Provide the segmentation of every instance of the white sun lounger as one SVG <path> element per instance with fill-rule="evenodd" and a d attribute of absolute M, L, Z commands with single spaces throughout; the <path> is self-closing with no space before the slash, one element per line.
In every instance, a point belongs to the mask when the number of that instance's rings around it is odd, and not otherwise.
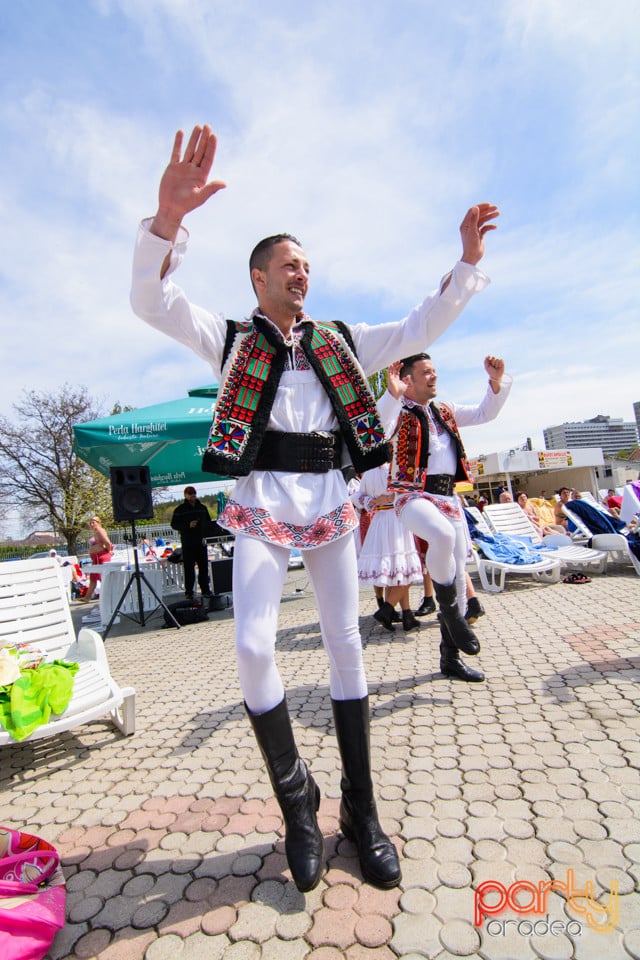
<path fill-rule="evenodd" d="M 516 564 L 481 557 L 475 544 L 471 558 L 471 572 L 476 571 L 483 589 L 488 592 L 496 593 L 504 590 L 507 575 L 521 576 L 530 576 L 539 583 L 549 583 L 558 582 L 560 578 L 561 565 L 558 558 L 549 553 L 543 554 L 535 562 Z M 476 508 L 466 507 L 467 511 L 473 518 L 479 531 L 491 536 L 495 532 L 489 524 L 483 513 Z M 478 540 L 478 546 L 482 544 Z"/>
<path fill-rule="evenodd" d="M 584 518 L 571 511 L 570 505 L 563 505 L 563 511 L 575 526 L 579 534 L 590 540 L 593 549 L 604 551 L 610 561 L 623 563 L 630 562 L 636 572 L 640 577 L 640 561 L 632 552 L 626 537 L 621 533 L 594 533 Z"/>
<path fill-rule="evenodd" d="M 494 531 L 518 538 L 529 538 L 534 545 L 545 544 L 554 548 L 554 554 L 559 560 L 563 569 L 569 569 L 592 573 L 604 573 L 608 556 L 604 551 L 573 543 L 570 537 L 562 534 L 550 534 L 542 538 L 522 509 L 517 503 L 489 504 L 485 508 L 488 522 Z"/>
<path fill-rule="evenodd" d="M 76 640 L 68 599 L 68 592 L 60 566 L 51 558 L 0 563 L 0 646 L 26 643 L 43 652 L 45 660 L 64 659 L 77 662 L 80 670 L 75 674 L 72 698 L 64 713 L 52 716 L 49 722 L 37 728 L 22 742 L 52 736 L 106 716 L 127 736 L 135 730 L 135 691 L 129 687 L 120 687 L 111 675 L 102 639 L 94 630 L 82 628 Z M 0 747 L 15 743 L 8 733 L 0 726 Z"/>

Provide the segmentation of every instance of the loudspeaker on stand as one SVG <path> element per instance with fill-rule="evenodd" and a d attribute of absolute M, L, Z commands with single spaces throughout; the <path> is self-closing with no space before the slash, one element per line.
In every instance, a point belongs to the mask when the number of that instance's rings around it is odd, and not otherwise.
<path fill-rule="evenodd" d="M 113 516 L 115 521 L 134 521 L 153 518 L 154 514 L 149 467 L 145 466 L 110 467 L 110 475 Z"/>

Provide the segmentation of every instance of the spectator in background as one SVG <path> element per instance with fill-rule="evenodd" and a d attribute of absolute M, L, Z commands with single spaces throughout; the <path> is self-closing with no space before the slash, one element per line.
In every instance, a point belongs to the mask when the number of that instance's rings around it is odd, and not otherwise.
<path fill-rule="evenodd" d="M 555 504 L 554 509 L 554 516 L 556 524 L 562 527 L 564 532 L 568 532 L 568 521 L 562 509 L 563 505 L 569 502 L 571 498 L 571 489 L 565 486 L 560 488 L 557 492 L 558 499 Z"/>
<path fill-rule="evenodd" d="M 144 536 L 139 543 L 139 548 L 141 549 L 144 559 L 147 560 L 157 559 L 157 555 L 155 549 L 151 544 L 147 536 Z"/>
<path fill-rule="evenodd" d="M 614 488 L 607 489 L 607 494 L 604 500 L 605 505 L 611 514 L 616 517 L 619 517 L 622 506 L 622 497 L 616 495 Z"/>
<path fill-rule="evenodd" d="M 211 523 L 211 518 L 207 507 L 198 500 L 195 487 L 188 485 L 184 490 L 184 502 L 175 509 L 172 516 L 171 527 L 180 533 L 185 582 L 185 599 L 193 600 L 196 574 L 194 568 L 198 567 L 198 582 L 203 598 L 208 599 L 212 597 L 210 586 L 208 554 L 205 539 Z"/>
<path fill-rule="evenodd" d="M 90 527 L 92 532 L 88 542 L 90 559 L 93 566 L 98 565 L 110 562 L 113 551 L 113 546 L 106 531 L 102 525 L 99 517 L 93 516 L 89 522 Z M 97 585 L 101 578 L 101 575 L 97 573 L 90 573 L 89 578 L 89 584 L 87 592 L 84 597 L 79 598 L 84 602 L 90 602 L 93 598 Z"/>
<path fill-rule="evenodd" d="M 565 528 L 559 525 L 545 525 L 542 521 L 534 505 L 529 501 L 527 493 L 521 490 L 516 493 L 516 501 L 527 517 L 533 525 L 540 537 L 550 534 L 557 533 L 566 533 Z"/>

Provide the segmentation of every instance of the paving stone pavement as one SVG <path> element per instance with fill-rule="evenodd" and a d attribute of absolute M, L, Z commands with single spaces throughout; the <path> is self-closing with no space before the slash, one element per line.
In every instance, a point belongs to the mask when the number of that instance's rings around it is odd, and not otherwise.
<path fill-rule="evenodd" d="M 3 749 L 0 779 L 0 822 L 37 832 L 58 846 L 67 880 L 67 923 L 55 940 L 48 959 L 153 960 L 450 960 L 640 960 L 640 753 L 638 701 L 640 670 L 640 579 L 626 567 L 613 566 L 590 583 L 543 585 L 510 577 L 504 594 L 480 594 L 488 614 L 475 625 L 483 647 L 478 661 L 488 678 L 480 685 L 447 680 L 438 673 L 438 629 L 434 617 L 423 619 L 419 632 L 387 634 L 370 616 L 375 608 L 370 590 L 361 590 L 361 623 L 372 710 L 372 752 L 380 818 L 401 853 L 402 886 L 384 892 L 362 883 L 353 847 L 338 833 L 339 756 L 332 728 L 327 659 L 321 645 L 314 603 L 304 570 L 290 572 L 281 609 L 278 656 L 300 749 L 322 790 L 320 821 L 326 840 L 328 869 L 316 890 L 304 896 L 292 884 L 284 855 L 281 818 L 243 709 L 234 663 L 232 610 L 213 614 L 205 625 L 160 630 L 157 616 L 142 627 L 123 618 L 105 642 L 113 674 L 137 690 L 137 733 L 126 739 L 100 721 L 52 739 Z M 475 925 L 476 905 L 487 908 Z"/>

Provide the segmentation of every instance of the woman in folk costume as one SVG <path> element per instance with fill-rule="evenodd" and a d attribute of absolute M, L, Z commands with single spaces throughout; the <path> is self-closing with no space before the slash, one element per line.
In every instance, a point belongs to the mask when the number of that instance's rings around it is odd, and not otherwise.
<path fill-rule="evenodd" d="M 472 295 L 489 282 L 476 265 L 484 253 L 484 237 L 499 211 L 488 203 L 472 208 L 462 222 L 463 256 L 437 290 L 400 322 L 373 326 L 316 323 L 302 311 L 309 284 L 309 263 L 297 239 L 281 234 L 258 243 L 250 258 L 250 275 L 259 306 L 245 322 L 235 323 L 192 304 L 171 277 L 185 255 L 188 235 L 181 225 L 183 217 L 226 185 L 208 179 L 215 155 L 216 139 L 208 126 L 195 128 L 183 153 L 183 132 L 176 134 L 171 160 L 161 180 L 158 212 L 138 230 L 131 299 L 134 311 L 147 322 L 197 353 L 210 364 L 221 385 L 203 465 L 206 470 L 239 478 L 219 522 L 235 534 L 233 582 L 236 642 L 239 676 L 246 707 L 286 824 L 285 848 L 293 879 L 301 891 L 315 888 L 324 868 L 324 841 L 317 822 L 319 790 L 297 750 L 275 652 L 278 613 L 290 548 L 299 547 L 316 596 L 323 642 L 330 661 L 330 690 L 342 765 L 340 823 L 343 833 L 356 844 L 364 879 L 384 889 L 399 884 L 400 872 L 396 849 L 379 825 L 373 793 L 369 752 L 369 708 L 358 623 L 358 584 L 352 531 L 357 521 L 340 467 L 350 461 L 358 473 L 387 461 L 389 452 L 366 377 L 410 350 L 423 349 L 450 325 Z"/>
<path fill-rule="evenodd" d="M 395 495 L 388 490 L 389 464 L 385 464 L 364 473 L 361 480 L 358 498 L 363 508 L 373 515 L 358 557 L 358 577 L 361 583 L 369 584 L 384 591 L 374 618 L 390 631 L 394 631 L 395 607 L 399 602 L 402 612 L 402 626 L 405 631 L 416 629 L 419 625 L 410 607 L 409 587 L 413 583 L 423 582 L 422 564 L 416 548 L 414 536 L 399 522 L 394 509 Z M 402 384 L 399 377 L 401 364 L 398 360 L 389 366 L 387 391 L 378 402 L 378 409 L 387 435 L 393 432 L 400 410 Z"/>

